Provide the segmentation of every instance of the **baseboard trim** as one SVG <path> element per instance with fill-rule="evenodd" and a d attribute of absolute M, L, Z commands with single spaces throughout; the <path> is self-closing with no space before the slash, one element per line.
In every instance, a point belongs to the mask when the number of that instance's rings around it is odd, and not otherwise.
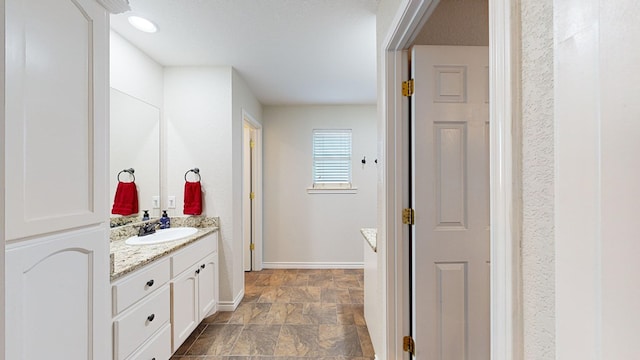
<path fill-rule="evenodd" d="M 244 296 L 244 287 L 240 292 L 234 299 L 233 301 L 222 301 L 218 302 L 218 311 L 226 312 L 230 312 L 235 311 L 237 307 L 238 307 Z"/>
<path fill-rule="evenodd" d="M 262 265 L 264 269 L 364 269 L 364 262 L 263 262 Z"/>

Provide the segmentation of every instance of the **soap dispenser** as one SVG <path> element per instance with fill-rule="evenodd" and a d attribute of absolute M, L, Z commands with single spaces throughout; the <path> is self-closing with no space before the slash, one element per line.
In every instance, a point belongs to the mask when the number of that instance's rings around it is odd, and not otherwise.
<path fill-rule="evenodd" d="M 150 219 L 149 214 L 149 210 L 143 210 L 143 212 L 144 212 L 142 217 L 142 221 L 145 221 Z"/>
<path fill-rule="evenodd" d="M 166 229 L 170 228 L 170 219 L 167 213 L 167 210 L 163 210 L 162 215 L 160 219 L 160 229 Z"/>

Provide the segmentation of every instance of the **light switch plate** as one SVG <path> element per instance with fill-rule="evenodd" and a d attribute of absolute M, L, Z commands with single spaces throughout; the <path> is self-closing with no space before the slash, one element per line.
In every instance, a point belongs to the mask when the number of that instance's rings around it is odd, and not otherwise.
<path fill-rule="evenodd" d="M 155 209 L 159 209 L 160 207 L 160 196 L 152 196 L 152 208 Z"/>
<path fill-rule="evenodd" d="M 173 209 L 177 208 L 176 207 L 176 197 L 174 196 L 168 196 L 168 208 Z"/>

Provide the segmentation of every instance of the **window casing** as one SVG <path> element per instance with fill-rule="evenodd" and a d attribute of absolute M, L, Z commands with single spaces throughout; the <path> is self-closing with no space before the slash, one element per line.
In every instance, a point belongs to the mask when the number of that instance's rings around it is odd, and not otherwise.
<path fill-rule="evenodd" d="M 352 134 L 351 129 L 315 129 L 313 132 L 313 189 L 352 189 Z"/>

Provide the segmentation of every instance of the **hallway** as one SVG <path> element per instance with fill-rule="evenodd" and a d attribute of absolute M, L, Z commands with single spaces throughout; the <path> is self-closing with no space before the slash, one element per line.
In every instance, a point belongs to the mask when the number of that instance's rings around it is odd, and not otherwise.
<path fill-rule="evenodd" d="M 361 360 L 373 359 L 374 353 L 364 317 L 363 292 L 363 270 L 333 269 L 329 270 L 309 269 L 287 270 L 264 270 L 260 272 L 245 273 L 245 297 L 235 312 L 220 312 L 204 320 L 176 352 L 172 359 L 205 359 L 209 360 L 240 359 L 264 360 L 271 359 L 310 359 Z"/>

